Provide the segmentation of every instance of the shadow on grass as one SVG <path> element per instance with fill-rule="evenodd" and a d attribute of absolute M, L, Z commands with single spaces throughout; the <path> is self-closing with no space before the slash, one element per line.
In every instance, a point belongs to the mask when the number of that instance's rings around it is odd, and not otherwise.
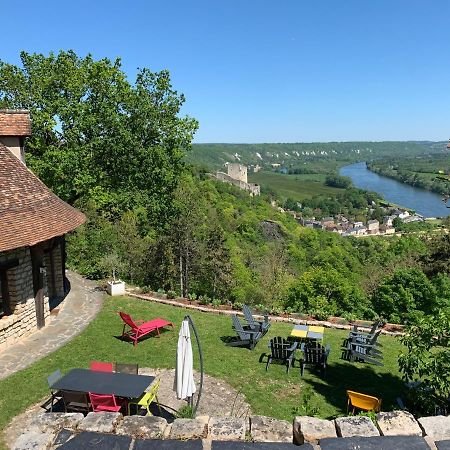
<path fill-rule="evenodd" d="M 340 413 L 347 414 L 347 399 L 346 390 L 351 390 L 374 396 L 382 399 L 382 410 L 391 410 L 396 408 L 396 398 L 404 393 L 405 389 L 404 384 L 399 376 L 394 375 L 385 372 L 375 371 L 372 365 L 361 363 L 354 363 L 352 364 L 343 362 L 330 364 L 325 375 L 318 376 L 319 371 L 315 372 L 315 368 L 308 368 L 302 380 L 305 384 L 310 386 L 314 391 L 324 397 L 325 401 L 338 409 Z"/>
<path fill-rule="evenodd" d="M 222 342 L 226 344 L 228 346 L 238 348 L 245 348 L 249 350 L 253 350 L 255 349 L 250 349 L 250 344 L 245 341 L 243 341 L 236 336 L 221 336 L 220 338 Z"/>

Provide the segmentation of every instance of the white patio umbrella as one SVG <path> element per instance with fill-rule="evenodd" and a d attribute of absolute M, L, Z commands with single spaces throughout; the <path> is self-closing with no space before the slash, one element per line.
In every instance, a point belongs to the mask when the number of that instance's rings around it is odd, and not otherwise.
<path fill-rule="evenodd" d="M 189 320 L 183 320 L 179 335 L 177 350 L 177 358 L 175 380 L 177 397 L 180 399 L 184 399 L 192 396 L 196 392 L 196 388 L 193 375 L 193 355 L 190 335 Z"/>

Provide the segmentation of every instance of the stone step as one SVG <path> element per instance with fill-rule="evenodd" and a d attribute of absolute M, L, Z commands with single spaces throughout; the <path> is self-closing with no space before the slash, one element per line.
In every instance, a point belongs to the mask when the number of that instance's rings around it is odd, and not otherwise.
<path fill-rule="evenodd" d="M 320 440 L 320 450 L 352 450 L 356 449 L 361 450 L 431 450 L 424 438 L 417 436 L 379 436 L 377 437 L 361 437 L 339 438 L 328 438 Z"/>
<path fill-rule="evenodd" d="M 298 450 L 313 450 L 314 447 L 310 444 L 305 444 L 298 446 L 291 443 L 277 442 L 253 442 L 223 441 L 213 441 L 211 446 L 211 450 Z"/>
<path fill-rule="evenodd" d="M 57 448 L 61 450 L 81 450 L 79 449 L 87 450 L 91 449 L 100 450 L 129 450 L 132 441 L 131 437 L 91 432 L 84 432 L 77 435 L 62 445 Z"/>

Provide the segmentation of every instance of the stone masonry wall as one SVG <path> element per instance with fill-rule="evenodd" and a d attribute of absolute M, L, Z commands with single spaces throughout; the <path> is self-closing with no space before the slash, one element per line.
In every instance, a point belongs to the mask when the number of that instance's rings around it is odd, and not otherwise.
<path fill-rule="evenodd" d="M 260 186 L 252 183 L 247 183 L 240 180 L 235 179 L 226 174 L 222 172 L 216 172 L 215 177 L 217 179 L 220 181 L 232 184 L 240 188 L 240 189 L 250 191 L 250 194 L 254 196 L 256 195 L 260 195 Z"/>
<path fill-rule="evenodd" d="M 55 274 L 55 278 L 56 294 L 59 298 L 64 296 L 64 279 L 62 269 L 63 258 L 62 251 L 62 247 L 63 246 L 59 245 L 53 249 L 53 255 Z"/>
<path fill-rule="evenodd" d="M 62 262 L 63 262 L 61 245 L 59 245 L 54 248 L 48 252 L 44 253 L 44 264 L 46 269 L 47 289 L 47 294 L 50 298 L 52 296 L 53 288 L 52 284 L 53 280 L 52 276 L 52 272 L 51 255 L 53 258 L 53 264 L 55 287 L 55 293 L 56 297 L 64 297 L 64 281 L 62 271 Z"/>
<path fill-rule="evenodd" d="M 242 182 L 246 184 L 248 183 L 247 174 L 247 166 L 239 164 L 240 163 L 231 163 L 227 165 L 227 170 L 228 176 L 229 176 L 234 179 Z"/>
<path fill-rule="evenodd" d="M 36 330 L 37 324 L 34 295 L 31 258 L 30 249 L 27 247 L 6 252 L 0 253 L 0 263 L 4 263 L 12 259 L 19 259 L 19 265 L 7 271 L 8 289 L 9 287 L 11 315 L 0 318 L 0 350 L 18 341 Z M 45 277 L 44 278 L 44 317 L 47 318 L 50 312 Z"/>
<path fill-rule="evenodd" d="M 209 450 L 216 448 L 215 441 L 225 441 L 220 448 L 227 449 L 284 449 L 321 450 L 368 449 L 416 450 L 449 449 L 450 440 L 450 417 L 441 416 L 421 418 L 417 420 L 409 413 L 404 411 L 377 413 L 376 424 L 370 418 L 362 416 L 340 417 L 333 421 L 304 416 L 296 417 L 294 423 L 263 416 L 253 416 L 249 418 L 200 416 L 195 419 L 176 418 L 170 425 L 164 418 L 155 416 L 127 416 L 114 412 L 91 412 L 85 417 L 79 413 L 48 413 L 34 414 L 28 421 L 21 420 L 20 435 L 12 446 L 15 450 L 44 449 L 53 449 L 74 438 L 70 448 L 81 448 L 87 442 L 103 443 L 101 448 L 119 448 L 129 449 L 136 448 L 181 448 L 176 441 L 182 441 L 186 448 Z M 197 441 L 197 445 L 188 445 L 187 440 Z M 165 443 L 157 444 L 155 439 L 164 439 Z M 88 433 L 88 440 L 82 438 L 83 433 Z"/>

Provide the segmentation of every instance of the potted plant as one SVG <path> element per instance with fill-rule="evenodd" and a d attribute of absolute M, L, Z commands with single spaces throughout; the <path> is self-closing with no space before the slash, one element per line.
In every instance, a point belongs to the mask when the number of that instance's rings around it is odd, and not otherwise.
<path fill-rule="evenodd" d="M 117 296 L 125 294 L 125 282 L 121 280 L 116 278 L 116 274 L 124 268 L 124 264 L 117 253 L 111 253 L 106 255 L 101 259 L 100 264 L 101 268 L 107 272 L 112 274 L 112 280 L 107 281 L 107 293 L 112 296 Z"/>

